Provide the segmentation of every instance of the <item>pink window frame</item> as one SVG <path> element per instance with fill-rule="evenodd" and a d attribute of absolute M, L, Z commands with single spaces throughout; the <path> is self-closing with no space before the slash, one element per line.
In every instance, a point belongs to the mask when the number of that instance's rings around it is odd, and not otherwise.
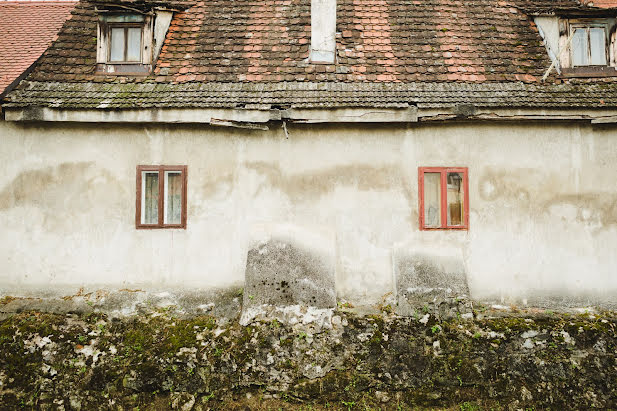
<path fill-rule="evenodd" d="M 469 230 L 469 200 L 468 177 L 468 167 L 418 167 L 418 173 L 419 201 L 419 224 L 420 230 L 442 230 L 446 229 L 457 230 Z M 440 173 L 440 209 L 442 226 L 438 227 L 425 227 L 424 197 L 424 173 Z M 464 196 L 463 203 L 464 212 L 463 215 L 463 224 L 454 226 L 452 225 L 447 225 L 447 173 L 463 173 L 463 178 Z"/>

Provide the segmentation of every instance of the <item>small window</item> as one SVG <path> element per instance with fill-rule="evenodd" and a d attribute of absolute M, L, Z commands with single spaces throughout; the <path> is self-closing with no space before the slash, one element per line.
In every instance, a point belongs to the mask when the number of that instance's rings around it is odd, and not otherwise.
<path fill-rule="evenodd" d="M 118 26 L 110 26 L 110 39 L 109 46 L 108 61 L 112 63 L 123 63 L 121 62 L 141 63 L 142 35 L 142 26 L 133 26 L 122 25 Z"/>
<path fill-rule="evenodd" d="M 607 25 L 571 25 L 571 49 L 572 67 L 593 66 L 607 66 Z"/>
<path fill-rule="evenodd" d="M 187 166 L 137 166 L 137 191 L 136 228 L 186 228 L 186 196 Z"/>
<path fill-rule="evenodd" d="M 118 12 L 101 12 L 98 17 L 97 52 L 97 73 L 108 75 L 146 75 L 151 71 L 153 39 L 153 17 L 148 14 L 133 14 Z"/>
<path fill-rule="evenodd" d="M 437 229 L 468 229 L 469 223 L 469 202 L 467 168 L 423 167 L 419 167 L 420 230 Z"/>

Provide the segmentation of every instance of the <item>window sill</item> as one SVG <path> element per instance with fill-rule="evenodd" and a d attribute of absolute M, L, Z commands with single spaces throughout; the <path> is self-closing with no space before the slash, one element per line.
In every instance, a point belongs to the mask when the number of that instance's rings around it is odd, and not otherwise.
<path fill-rule="evenodd" d="M 610 66 L 597 66 L 593 67 L 592 66 L 588 67 L 564 68 L 563 67 L 561 77 L 566 78 L 582 78 L 605 77 L 617 77 L 617 68 Z"/>
<path fill-rule="evenodd" d="M 136 229 L 186 229 L 186 226 L 184 225 L 147 225 L 139 224 L 141 225 L 136 225 Z"/>
<path fill-rule="evenodd" d="M 134 63 L 98 63 L 96 67 L 96 75 L 118 75 L 123 76 L 127 75 L 140 76 L 146 76 L 150 74 L 152 69 L 152 66 L 148 64 Z"/>
<path fill-rule="evenodd" d="M 421 227 L 420 230 L 423 231 L 439 231 L 458 230 L 462 230 L 466 231 L 470 228 L 467 226 L 450 226 L 446 227 Z"/>

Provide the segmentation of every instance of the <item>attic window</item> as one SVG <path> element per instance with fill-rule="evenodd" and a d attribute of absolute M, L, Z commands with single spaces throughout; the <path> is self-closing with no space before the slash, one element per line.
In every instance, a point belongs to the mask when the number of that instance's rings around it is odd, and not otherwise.
<path fill-rule="evenodd" d="M 577 24 L 569 26 L 572 38 L 571 49 L 572 67 L 589 66 L 607 66 L 607 36 L 608 28 L 606 24 L 584 25 Z"/>
<path fill-rule="evenodd" d="M 150 72 L 152 56 L 152 17 L 147 14 L 133 14 L 109 12 L 99 14 L 97 65 L 97 71 L 106 74 L 146 74 Z"/>
<path fill-rule="evenodd" d="M 560 55 L 560 64 L 564 75 L 568 77 L 582 77 L 617 76 L 615 57 L 616 53 L 615 36 L 616 19 L 612 18 L 587 18 L 583 19 L 569 19 L 560 21 L 560 49 L 564 50 Z"/>
<path fill-rule="evenodd" d="M 110 29 L 109 56 L 108 61 L 113 63 L 126 62 L 132 62 L 141 63 L 141 52 L 143 27 L 139 26 L 125 25 L 119 26 L 111 26 Z"/>

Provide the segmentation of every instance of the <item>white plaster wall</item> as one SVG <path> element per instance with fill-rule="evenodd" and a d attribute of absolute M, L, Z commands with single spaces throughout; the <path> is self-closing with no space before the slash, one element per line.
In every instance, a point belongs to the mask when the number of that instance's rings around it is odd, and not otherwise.
<path fill-rule="evenodd" d="M 267 132 L 199 126 L 33 124 L 1 122 L 0 127 L 0 292 L 15 294 L 61 287 L 192 288 L 223 287 L 242 283 L 248 246 L 254 234 L 284 224 L 310 234 L 302 238 L 334 238 L 338 295 L 364 302 L 374 302 L 393 289 L 392 252 L 401 248 L 436 256 L 463 256 L 472 297 L 515 299 L 556 296 L 607 299 L 617 297 L 617 192 L 616 188 L 617 160 L 614 131 L 569 122 L 556 125 L 501 123 L 378 126 L 374 125 L 289 125 L 289 139 L 279 127 Z M 184 164 L 188 166 L 188 221 L 186 230 L 135 230 L 135 167 L 140 164 Z M 471 214 L 469 231 L 418 231 L 417 167 L 421 166 L 465 166 L 469 168 Z"/>

